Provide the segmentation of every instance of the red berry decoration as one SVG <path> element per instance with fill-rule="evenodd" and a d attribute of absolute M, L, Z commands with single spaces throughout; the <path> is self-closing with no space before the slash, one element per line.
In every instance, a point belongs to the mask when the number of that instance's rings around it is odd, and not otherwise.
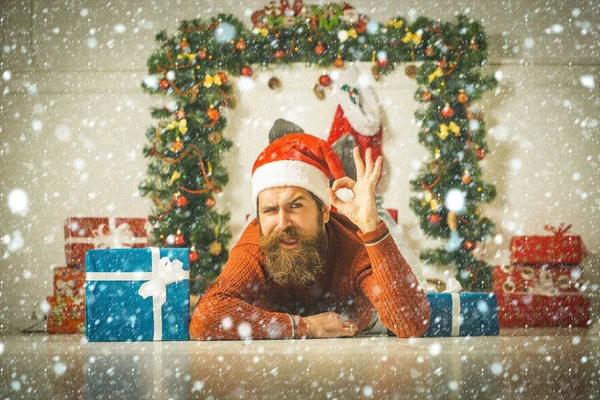
<path fill-rule="evenodd" d="M 251 77 L 253 73 L 252 68 L 249 66 L 245 66 L 241 68 L 241 75 L 247 77 Z"/>
<path fill-rule="evenodd" d="M 166 91 L 169 87 L 169 83 L 167 79 L 161 79 L 159 83 L 159 85 L 160 89 Z"/>
<path fill-rule="evenodd" d="M 185 240 L 183 235 L 181 234 L 175 234 L 174 237 L 174 244 L 177 246 L 181 246 L 185 244 Z"/>
<path fill-rule="evenodd" d="M 462 184 L 467 184 L 471 183 L 472 179 L 472 176 L 469 174 L 464 173 L 460 180 L 464 183 Z"/>
<path fill-rule="evenodd" d="M 486 154 L 485 150 L 483 148 L 479 148 L 475 150 L 475 153 L 479 160 L 483 160 L 485 158 Z"/>
<path fill-rule="evenodd" d="M 342 58 L 338 56 L 335 60 L 334 62 L 334 66 L 338 68 L 342 68 L 344 66 L 344 62 Z"/>
<path fill-rule="evenodd" d="M 326 75 L 321 75 L 319 78 L 319 84 L 324 87 L 327 87 L 331 85 L 332 81 L 330 76 L 325 74 Z"/>
<path fill-rule="evenodd" d="M 476 248 L 476 242 L 468 241 L 464 241 L 463 243 L 463 247 L 467 250 L 470 251 Z"/>
<path fill-rule="evenodd" d="M 199 59 L 203 60 L 207 58 L 207 53 L 206 49 L 202 49 L 204 50 L 200 50 L 197 54 L 198 58 L 201 58 Z"/>
<path fill-rule="evenodd" d="M 462 104 L 466 104 L 468 100 L 468 97 L 466 93 L 461 89 L 456 98 L 458 102 Z"/>
<path fill-rule="evenodd" d="M 422 99 L 425 101 L 430 101 L 432 96 L 431 93 L 432 92 L 426 91 L 422 94 Z"/>
<path fill-rule="evenodd" d="M 189 47 L 189 43 L 185 40 L 182 40 L 180 43 L 180 49 L 185 49 Z"/>
<path fill-rule="evenodd" d="M 194 263 L 198 261 L 199 257 L 199 256 L 198 252 L 194 251 L 190 251 L 189 255 L 189 259 L 190 263 Z"/>
<path fill-rule="evenodd" d="M 429 224 L 434 225 L 438 224 L 441 220 L 441 217 L 437 214 L 431 214 L 430 216 L 429 214 L 428 220 Z"/>
<path fill-rule="evenodd" d="M 227 80 L 227 75 L 225 73 L 221 72 L 220 71 L 217 75 L 221 82 L 221 84 L 225 84 Z"/>
<path fill-rule="evenodd" d="M 215 205 L 216 201 L 214 198 L 210 197 L 206 199 L 205 203 L 207 207 L 211 208 Z"/>
<path fill-rule="evenodd" d="M 317 55 L 322 55 L 325 51 L 325 46 L 323 45 L 319 42 L 315 47 L 314 50 Z"/>
<path fill-rule="evenodd" d="M 442 108 L 440 114 L 443 118 L 448 119 L 453 117 L 454 113 L 453 109 L 447 104 Z"/>
<path fill-rule="evenodd" d="M 217 121 L 220 117 L 220 112 L 217 110 L 213 108 L 211 108 L 207 110 L 206 114 L 211 121 Z"/>
<path fill-rule="evenodd" d="M 184 207 L 188 204 L 188 200 L 185 196 L 181 195 L 179 196 L 178 196 L 176 200 L 176 204 L 179 208 L 183 208 Z"/>
<path fill-rule="evenodd" d="M 280 58 L 285 57 L 286 54 L 284 50 L 280 49 L 278 50 L 277 50 L 275 54 L 275 58 Z"/>

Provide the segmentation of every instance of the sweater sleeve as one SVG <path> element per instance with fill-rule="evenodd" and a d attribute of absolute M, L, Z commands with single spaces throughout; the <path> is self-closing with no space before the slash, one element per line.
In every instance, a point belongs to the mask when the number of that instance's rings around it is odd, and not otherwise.
<path fill-rule="evenodd" d="M 359 257 L 353 271 L 354 282 L 369 299 L 378 312 L 381 320 L 396 336 L 402 338 L 423 336 L 429 324 L 430 310 L 426 297 L 410 267 L 396 246 L 385 224 L 382 222 L 374 231 L 364 233 L 359 230 L 358 235 L 364 242 L 366 249 Z"/>
<path fill-rule="evenodd" d="M 230 257 L 221 274 L 209 288 L 197 305 L 193 313 L 190 324 L 190 337 L 195 340 L 237 340 L 249 338 L 256 339 L 285 339 L 306 337 L 307 331 L 306 325 L 299 316 L 269 311 L 270 305 L 263 294 L 265 289 L 265 277 L 257 259 L 251 248 L 243 246 L 232 250 Z"/>

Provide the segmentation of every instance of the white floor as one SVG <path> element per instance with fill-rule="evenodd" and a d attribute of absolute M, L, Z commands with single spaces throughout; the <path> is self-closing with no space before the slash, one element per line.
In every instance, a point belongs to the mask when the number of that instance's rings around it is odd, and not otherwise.
<path fill-rule="evenodd" d="M 225 342 L 87 343 L 82 335 L 26 334 L 0 337 L 0 395 L 4 398 L 35 398 L 176 399 L 199 398 L 224 399 L 234 398 L 305 399 L 401 398 L 456 399 L 600 399 L 600 333 L 593 329 L 523 329 L 503 330 L 499 337 L 421 339 L 405 340 L 386 337 L 320 340 Z"/>

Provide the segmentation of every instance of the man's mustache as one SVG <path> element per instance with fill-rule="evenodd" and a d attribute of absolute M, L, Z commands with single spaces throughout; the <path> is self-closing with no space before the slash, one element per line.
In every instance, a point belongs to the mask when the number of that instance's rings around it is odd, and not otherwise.
<path fill-rule="evenodd" d="M 284 230 L 277 230 L 267 235 L 263 238 L 265 246 L 268 247 L 273 245 L 277 245 L 281 242 L 285 240 L 299 240 L 301 241 L 309 239 L 308 235 L 304 234 L 299 228 L 291 226 L 287 226 Z"/>

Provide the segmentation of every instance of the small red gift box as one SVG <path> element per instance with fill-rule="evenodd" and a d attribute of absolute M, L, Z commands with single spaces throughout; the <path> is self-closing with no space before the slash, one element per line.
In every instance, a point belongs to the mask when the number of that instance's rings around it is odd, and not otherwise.
<path fill-rule="evenodd" d="M 512 293 L 516 292 L 540 294 L 558 294 L 561 292 L 578 292 L 583 273 L 579 266 L 521 266 L 504 265 L 500 266 L 495 266 L 493 270 L 494 293 Z"/>
<path fill-rule="evenodd" d="M 547 226 L 543 227 L 555 234 L 551 236 L 518 236 L 512 238 L 511 247 L 512 256 L 511 258 L 512 264 L 580 264 L 584 256 L 585 250 L 581 237 L 577 235 L 565 235 L 566 231 L 572 226 L 563 227 L 562 223 L 558 228 Z"/>
<path fill-rule="evenodd" d="M 85 332 L 85 305 L 83 301 L 80 302 L 69 299 L 52 297 L 48 297 L 47 300 L 50 305 L 50 310 L 48 314 L 47 327 L 48 333 L 81 333 Z"/>
<path fill-rule="evenodd" d="M 84 268 L 76 266 L 63 266 L 59 267 L 55 267 L 54 270 L 53 284 L 54 290 L 54 296 L 58 298 L 66 298 L 74 300 L 76 298 L 85 299 L 85 272 Z"/>
<path fill-rule="evenodd" d="M 517 293 L 497 293 L 499 322 L 501 327 L 587 327 L 591 322 L 589 309 L 590 303 L 588 298 L 577 294 L 545 295 Z"/>
<path fill-rule="evenodd" d="M 127 248 L 146 247 L 147 243 L 147 220 L 143 218 L 79 218 L 73 217 L 66 220 L 64 226 L 65 242 L 65 252 L 67 265 L 77 265 L 81 266 L 85 265 L 85 260 L 86 252 L 91 249 L 120 248 L 129 247 Z"/>

